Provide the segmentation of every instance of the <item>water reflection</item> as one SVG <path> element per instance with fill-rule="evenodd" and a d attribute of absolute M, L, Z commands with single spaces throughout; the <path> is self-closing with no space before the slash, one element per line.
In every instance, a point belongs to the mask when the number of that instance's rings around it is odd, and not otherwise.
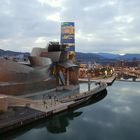
<path fill-rule="evenodd" d="M 49 118 L 47 122 L 46 120 L 45 126 L 43 123 L 43 126 L 40 127 L 42 127 L 46 126 L 47 130 L 52 133 L 59 133 L 66 132 L 66 128 L 69 124 L 71 120 L 75 120 L 73 119 L 81 115 L 84 112 L 79 111 L 75 111 L 76 109 L 76 107 L 74 110 L 66 111 L 66 112 L 53 116 L 50 120 Z M 104 91 L 100 94 L 97 96 L 95 96 L 91 99 L 85 103 L 77 107 L 77 109 L 79 108 L 87 106 L 95 103 L 101 100 L 107 95 L 107 91 L 106 90 Z"/>
<path fill-rule="evenodd" d="M 131 139 L 140 140 L 139 126 L 140 128 L 140 111 L 139 107 L 140 99 L 140 87 L 139 89 L 140 84 L 137 82 L 125 82 L 115 81 L 112 86 L 107 88 L 108 94 L 100 94 L 100 96 L 93 99 L 72 110 L 67 111 L 52 117 L 53 118 L 44 119 L 35 123 L 29 125 L 23 128 L 7 134 L 3 139 L 12 139 L 19 140 L 32 139 L 37 140 L 39 139 L 44 140 L 48 139 L 55 140 L 60 140 L 64 139 L 69 140 L 73 139 L 74 140 L 94 140 L 92 139 L 99 140 L 133 140 Z M 95 102 L 99 102 L 95 104 Z"/>
<path fill-rule="evenodd" d="M 46 128 L 46 133 L 49 132 L 53 134 L 63 133 L 67 132 L 67 127 L 70 125 L 71 121 L 78 117 L 83 113 L 82 111 L 78 111 L 79 108 L 85 107 L 93 104 L 100 101 L 101 100 L 107 95 L 107 91 L 105 89 L 104 91 L 99 94 L 100 95 L 93 96 L 93 98 L 84 103 L 85 104 L 80 105 L 75 108 L 61 113 L 53 116 L 49 118 L 45 119 L 43 119 L 34 123 L 28 125 L 22 128 L 17 129 L 7 133 L 0 136 L 0 140 L 4 139 L 13 139 L 17 137 L 21 136 L 30 131 L 32 131 L 33 128 L 38 130 Z"/>

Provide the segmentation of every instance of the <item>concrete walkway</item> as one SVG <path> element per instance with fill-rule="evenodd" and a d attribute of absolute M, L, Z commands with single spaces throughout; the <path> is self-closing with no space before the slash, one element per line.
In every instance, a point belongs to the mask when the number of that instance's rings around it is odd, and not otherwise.
<path fill-rule="evenodd" d="M 112 77 L 101 79 L 95 79 L 91 78 L 90 81 L 91 82 L 103 82 L 107 84 L 109 84 L 113 83 L 113 82 L 116 78 L 116 76 L 114 74 Z M 88 79 L 86 78 L 79 78 L 79 82 L 88 82 Z"/>
<path fill-rule="evenodd" d="M 1 116 L 3 118 L 2 121 L 3 123 L 0 124 L 0 133 L 5 132 L 18 127 L 22 127 L 21 126 L 29 123 L 40 119 L 48 116 L 53 115 L 62 111 L 64 111 L 77 106 L 78 105 L 83 103 L 90 99 L 93 95 L 98 94 L 102 91 L 106 89 L 107 85 L 108 84 L 103 83 L 95 88 L 94 88 L 90 91 L 83 92 L 82 94 L 80 93 L 76 95 L 69 98 L 56 99 L 53 98 L 44 100 L 37 101 L 29 99 L 19 97 L 11 96 L 1 96 L 7 98 L 8 104 L 9 107 L 13 107 L 18 108 L 16 107 L 23 108 L 24 108 L 22 112 L 22 110 L 16 111 L 18 112 L 9 113 L 9 117 L 4 119 L 5 118 L 3 117 L 8 115 Z M 13 115 L 16 114 L 18 115 Z M 7 112 L 8 114 L 8 111 Z"/>

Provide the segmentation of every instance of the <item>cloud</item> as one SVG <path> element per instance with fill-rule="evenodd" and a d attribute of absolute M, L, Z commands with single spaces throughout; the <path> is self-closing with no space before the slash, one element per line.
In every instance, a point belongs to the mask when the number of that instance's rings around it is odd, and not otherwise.
<path fill-rule="evenodd" d="M 74 21 L 76 24 L 76 50 L 84 52 L 102 52 L 125 53 L 136 53 L 140 52 L 140 46 L 139 48 L 140 40 L 140 30 L 139 26 L 140 22 L 139 15 L 139 0 L 128 1 L 124 0 L 99 0 L 101 1 L 93 0 L 51 0 L 53 1 L 45 0 L 26 0 L 22 1 L 16 0 L 1 0 L 0 3 L 0 43 L 1 49 L 6 49 L 20 51 L 31 51 L 32 47 L 45 47 L 48 41 L 54 40 L 59 41 L 60 39 L 60 21 Z"/>

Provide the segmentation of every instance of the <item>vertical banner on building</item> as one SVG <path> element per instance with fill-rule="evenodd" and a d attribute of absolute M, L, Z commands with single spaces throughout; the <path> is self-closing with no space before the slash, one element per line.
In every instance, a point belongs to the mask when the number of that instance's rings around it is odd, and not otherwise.
<path fill-rule="evenodd" d="M 64 44 L 68 45 L 68 46 L 67 50 L 73 52 L 75 52 L 75 27 L 74 22 L 62 22 L 61 25 L 61 43 Z"/>

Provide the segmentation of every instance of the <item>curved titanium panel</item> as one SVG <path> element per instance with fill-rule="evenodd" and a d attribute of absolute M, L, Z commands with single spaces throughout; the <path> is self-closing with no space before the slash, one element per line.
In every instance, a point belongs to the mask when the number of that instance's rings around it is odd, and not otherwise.
<path fill-rule="evenodd" d="M 37 68 L 33 68 L 29 66 L 23 65 L 16 62 L 10 60 L 6 60 L 1 58 L 0 61 L 0 82 L 15 82 L 19 83 L 28 82 L 39 81 L 44 80 L 49 78 L 49 66 Z"/>

